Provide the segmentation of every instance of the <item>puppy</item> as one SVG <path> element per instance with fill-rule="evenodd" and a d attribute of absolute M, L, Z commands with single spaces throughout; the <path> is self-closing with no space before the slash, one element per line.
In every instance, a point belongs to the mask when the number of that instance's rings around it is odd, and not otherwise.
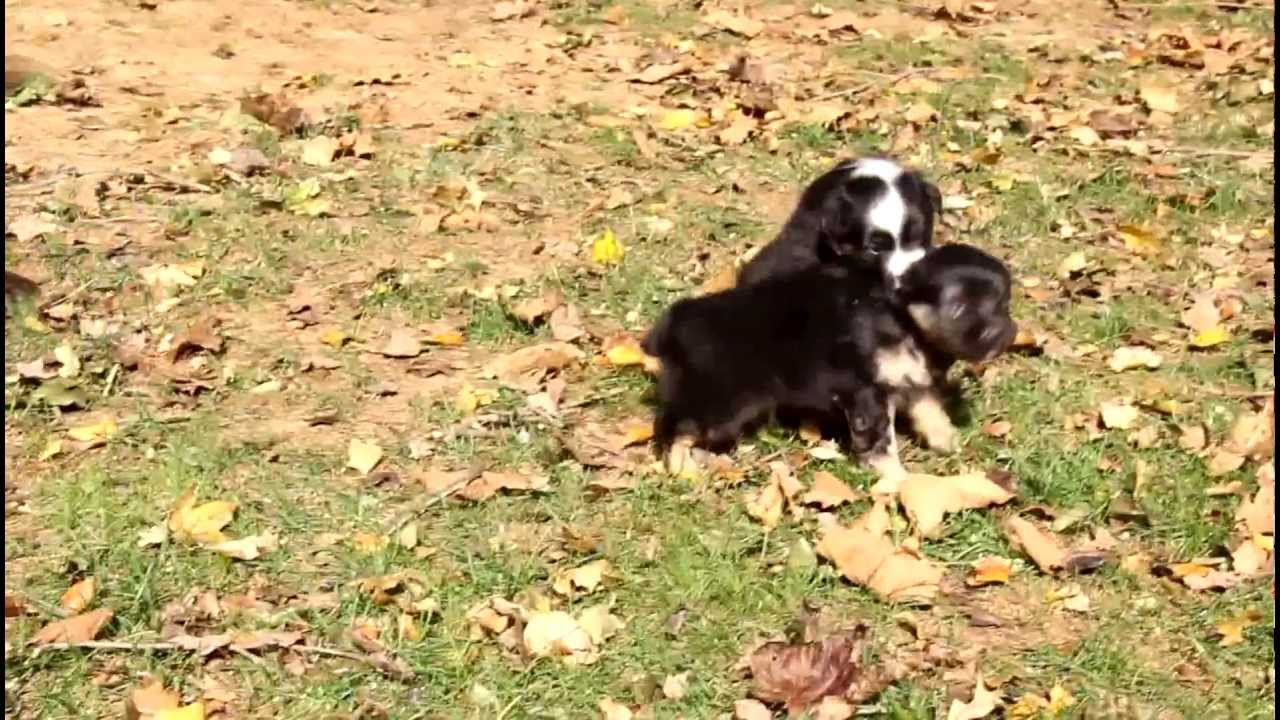
<path fill-rule="evenodd" d="M 739 284 L 749 284 L 818 264 L 848 261 L 882 269 L 892 278 L 897 278 L 933 245 L 934 214 L 941 212 L 941 197 L 937 188 L 916 172 L 886 158 L 864 158 L 842 161 L 811 183 L 803 192 L 797 206 L 777 237 L 742 268 L 739 274 Z"/>
<path fill-rule="evenodd" d="M 955 450 L 956 431 L 942 405 L 947 371 L 956 360 L 988 362 L 1008 349 L 1018 330 L 1010 314 L 1011 274 L 998 259 L 972 246 L 953 244 L 934 248 L 902 275 L 892 303 L 896 312 L 891 316 L 876 316 L 875 339 L 861 341 L 874 345 L 870 369 L 862 371 L 886 389 L 891 422 L 902 409 L 913 428 L 930 448 L 945 451 Z M 873 449 L 871 464 L 892 473 L 898 472 L 896 441 L 891 427 L 883 446 Z"/>
<path fill-rule="evenodd" d="M 731 449 L 739 437 L 768 420 L 780 407 L 803 413 L 834 413 L 847 419 L 849 444 L 856 450 L 882 446 L 886 423 L 886 398 L 870 373 L 874 318 L 887 312 L 891 304 L 877 271 L 857 267 L 814 265 L 796 272 L 700 297 L 679 300 L 669 309 L 643 340 L 644 351 L 662 361 L 658 384 L 659 406 L 654 426 L 657 449 L 664 454 L 677 434 L 693 435 L 697 443 L 718 453 Z"/>

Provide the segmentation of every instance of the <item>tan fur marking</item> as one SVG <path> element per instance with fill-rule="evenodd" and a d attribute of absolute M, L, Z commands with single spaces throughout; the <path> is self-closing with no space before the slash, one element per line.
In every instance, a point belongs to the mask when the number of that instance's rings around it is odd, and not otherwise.
<path fill-rule="evenodd" d="M 924 438 L 926 444 L 932 449 L 945 452 L 952 452 L 957 449 L 958 437 L 956 430 L 937 396 L 932 393 L 927 393 L 914 402 L 907 411 L 916 432 Z"/>
<path fill-rule="evenodd" d="M 877 352 L 876 361 L 879 382 L 885 385 L 896 387 L 921 386 L 930 384 L 931 380 L 924 356 L 915 348 L 913 343 L 903 343 Z"/>

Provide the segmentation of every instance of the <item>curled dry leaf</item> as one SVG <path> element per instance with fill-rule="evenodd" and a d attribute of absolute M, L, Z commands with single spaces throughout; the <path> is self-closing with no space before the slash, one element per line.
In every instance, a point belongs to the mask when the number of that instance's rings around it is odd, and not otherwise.
<path fill-rule="evenodd" d="M 392 358 L 414 358 L 421 354 L 422 346 L 416 335 L 412 330 L 405 328 L 398 328 L 391 332 L 385 345 L 377 353 Z"/>
<path fill-rule="evenodd" d="M 899 486 L 899 499 L 921 535 L 930 537 L 941 527 L 944 514 L 1002 504 L 1013 498 L 1013 494 L 995 483 L 982 473 L 970 473 L 956 476 L 940 476 L 920 474 L 912 474 Z"/>
<path fill-rule="evenodd" d="M 886 599 L 901 601 L 928 601 L 936 594 L 943 570 L 927 559 L 919 556 L 902 547 L 896 547 L 889 536 L 890 516 L 883 499 L 850 526 L 834 525 L 824 530 L 816 548 L 818 555 L 830 561 L 851 581 L 867 587 Z"/>
<path fill-rule="evenodd" d="M 1260 467 L 1258 473 L 1259 488 L 1253 497 L 1241 503 L 1236 514 L 1236 523 L 1251 535 L 1274 535 L 1275 504 L 1274 467 L 1268 464 Z"/>
<path fill-rule="evenodd" d="M 243 560 L 254 560 L 278 547 L 278 537 L 273 533 L 269 532 L 261 535 L 251 535 L 236 539 L 229 539 L 214 543 L 205 544 L 205 548 L 233 558 Z"/>
<path fill-rule="evenodd" d="M 1228 434 L 1224 446 L 1231 451 L 1258 461 L 1271 457 L 1273 453 L 1274 437 L 1274 394 L 1262 412 L 1244 412 L 1237 418 Z"/>
<path fill-rule="evenodd" d="M 1219 477 L 1230 473 L 1242 467 L 1245 461 L 1245 456 L 1233 452 L 1223 447 L 1219 447 L 1215 450 L 1206 463 L 1206 474 L 1210 477 Z"/>
<path fill-rule="evenodd" d="M 462 489 L 457 492 L 458 496 L 474 502 L 480 502 L 491 498 L 501 490 L 539 492 L 543 492 L 549 490 L 549 481 L 545 476 L 537 475 L 529 475 L 509 471 L 503 472 L 485 471 L 477 478 L 466 484 Z"/>
<path fill-rule="evenodd" d="M 45 645 L 53 643 L 82 643 L 95 639 L 108 622 L 113 618 L 113 610 L 101 608 L 75 616 L 50 622 L 33 635 L 27 643 L 35 645 Z"/>
<path fill-rule="evenodd" d="M 749 494 L 745 501 L 747 514 L 757 520 L 769 531 L 776 527 L 781 517 L 784 501 L 784 496 L 777 474 L 771 474 L 769 481 L 758 490 Z"/>
<path fill-rule="evenodd" d="M 1180 318 L 1183 325 L 1197 333 L 1207 331 L 1218 327 L 1222 319 L 1218 308 L 1215 302 L 1215 292 L 1202 292 L 1195 296 L 1192 306 L 1182 312 Z"/>
<path fill-rule="evenodd" d="M 59 607 L 69 614 L 77 614 L 88 608 L 92 603 L 96 595 L 97 583 L 93 576 L 89 576 L 74 584 L 63 593 L 60 599 Z"/>
<path fill-rule="evenodd" d="M 610 698 L 604 698 L 599 701 L 598 706 L 603 716 L 604 720 L 632 720 L 634 714 L 631 708 Z"/>
<path fill-rule="evenodd" d="M 1045 573 L 1054 573 L 1066 568 L 1069 555 L 1053 535 L 1041 529 L 1034 524 L 1020 517 L 1012 516 L 1006 522 L 1006 530 L 1012 543 L 1024 551 L 1036 564 Z"/>
<path fill-rule="evenodd" d="M 604 364 L 614 367 L 641 366 L 648 372 L 655 373 L 659 370 L 660 363 L 657 358 L 647 355 L 643 350 L 638 339 L 629 333 L 620 333 L 605 340 L 602 347 Z"/>
<path fill-rule="evenodd" d="M 513 316 L 529 325 L 533 325 L 549 316 L 564 304 L 563 294 L 554 288 L 549 288 L 537 297 L 525 299 L 509 308 L 508 312 Z"/>
<path fill-rule="evenodd" d="M 764 31 L 764 23 L 741 15 L 736 15 L 724 10 L 713 10 L 704 18 L 707 23 L 713 26 L 747 38 L 752 38 Z"/>
<path fill-rule="evenodd" d="M 560 657 L 567 665 L 589 665 L 599 660 L 599 645 L 621 627 L 621 623 L 602 606 L 586 609 L 576 618 L 564 611 L 537 611 L 530 613 L 523 630 L 522 641 L 525 651 L 535 657 Z"/>
<path fill-rule="evenodd" d="M 1099 409 L 1102 421 L 1104 426 L 1111 429 L 1129 429 L 1140 415 L 1137 407 L 1128 403 L 1116 402 L 1102 402 Z"/>
<path fill-rule="evenodd" d="M 671 675 L 665 678 L 662 687 L 662 691 L 665 698 L 671 700 L 679 700 L 683 698 L 687 692 L 689 683 L 689 677 L 690 673 L 687 671 L 677 674 Z"/>
<path fill-rule="evenodd" d="M 1214 629 L 1220 638 L 1219 645 L 1225 647 L 1244 643 L 1244 630 L 1259 623 L 1263 618 L 1263 614 L 1257 608 L 1248 608 L 1242 612 L 1220 621 L 1214 625 Z"/>
<path fill-rule="evenodd" d="M 223 345 L 223 339 L 217 332 L 219 321 L 214 317 L 206 317 L 195 323 L 174 338 L 168 354 L 169 363 L 175 363 L 185 355 L 202 350 L 215 354 L 221 352 Z"/>
<path fill-rule="evenodd" d="M 180 696 L 175 692 L 166 688 L 159 678 L 152 676 L 146 678 L 139 686 L 130 691 L 126 698 L 126 717 L 141 718 L 150 718 L 163 711 L 175 709 L 180 706 Z"/>
<path fill-rule="evenodd" d="M 840 633 L 817 642 L 794 644 L 779 642 L 766 643 L 754 652 L 749 659 L 752 681 L 751 694 L 758 699 L 772 703 L 783 703 L 791 714 L 796 714 L 817 703 L 827 696 L 842 696 L 850 687 L 859 671 L 855 659 L 861 655 L 861 645 L 866 633 L 866 627 L 860 626 L 852 630 Z"/>
<path fill-rule="evenodd" d="M 489 377 L 494 377 L 503 383 L 519 387 L 532 383 L 536 390 L 536 383 L 545 373 L 560 370 L 581 359 L 584 355 L 582 351 L 570 344 L 563 342 L 549 342 L 525 347 L 490 361 L 484 368 L 484 374 Z"/>
<path fill-rule="evenodd" d="M 757 700 L 751 699 L 743 699 L 735 702 L 734 707 L 734 716 L 735 720 L 772 720 L 773 714 L 765 705 Z"/>
<path fill-rule="evenodd" d="M 226 539 L 221 530 L 230 523 L 237 507 L 235 503 L 226 501 L 212 501 L 196 506 L 196 485 L 192 484 L 176 501 L 168 516 L 167 527 L 174 537 L 183 542 L 206 543 L 217 543 Z"/>

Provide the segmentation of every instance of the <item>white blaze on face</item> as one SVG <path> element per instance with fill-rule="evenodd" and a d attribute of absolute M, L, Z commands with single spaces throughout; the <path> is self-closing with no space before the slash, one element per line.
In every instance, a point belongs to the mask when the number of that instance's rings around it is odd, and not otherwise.
<path fill-rule="evenodd" d="M 896 181 L 904 172 L 903 167 L 888 159 L 871 158 L 858 161 L 851 173 L 851 177 L 875 177 L 885 184 L 885 193 L 869 208 L 867 222 L 875 229 L 885 232 L 894 239 L 895 246 L 885 262 L 886 271 L 895 280 L 925 254 L 923 249 L 904 250 L 901 246 L 902 232 L 906 220 L 907 210 L 905 201 L 898 189 Z"/>

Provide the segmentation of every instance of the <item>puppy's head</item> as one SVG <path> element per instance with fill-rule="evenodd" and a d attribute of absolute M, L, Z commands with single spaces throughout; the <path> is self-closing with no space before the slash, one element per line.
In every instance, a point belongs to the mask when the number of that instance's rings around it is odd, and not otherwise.
<path fill-rule="evenodd" d="M 819 252 L 827 255 L 824 260 L 849 260 L 882 269 L 892 278 L 898 278 L 931 247 L 934 227 L 934 215 L 942 210 L 939 190 L 915 171 L 884 158 L 864 158 L 842 162 L 817 179 L 805 190 L 800 202 L 800 210 L 812 214 L 817 229 Z"/>
<path fill-rule="evenodd" d="M 999 260 L 971 246 L 954 244 L 937 247 L 930 251 L 902 276 L 898 294 L 901 303 L 928 343 L 938 350 L 954 357 L 976 362 L 989 361 L 1007 349 L 1016 335 L 1017 328 L 1010 315 L 1011 275 Z"/>

